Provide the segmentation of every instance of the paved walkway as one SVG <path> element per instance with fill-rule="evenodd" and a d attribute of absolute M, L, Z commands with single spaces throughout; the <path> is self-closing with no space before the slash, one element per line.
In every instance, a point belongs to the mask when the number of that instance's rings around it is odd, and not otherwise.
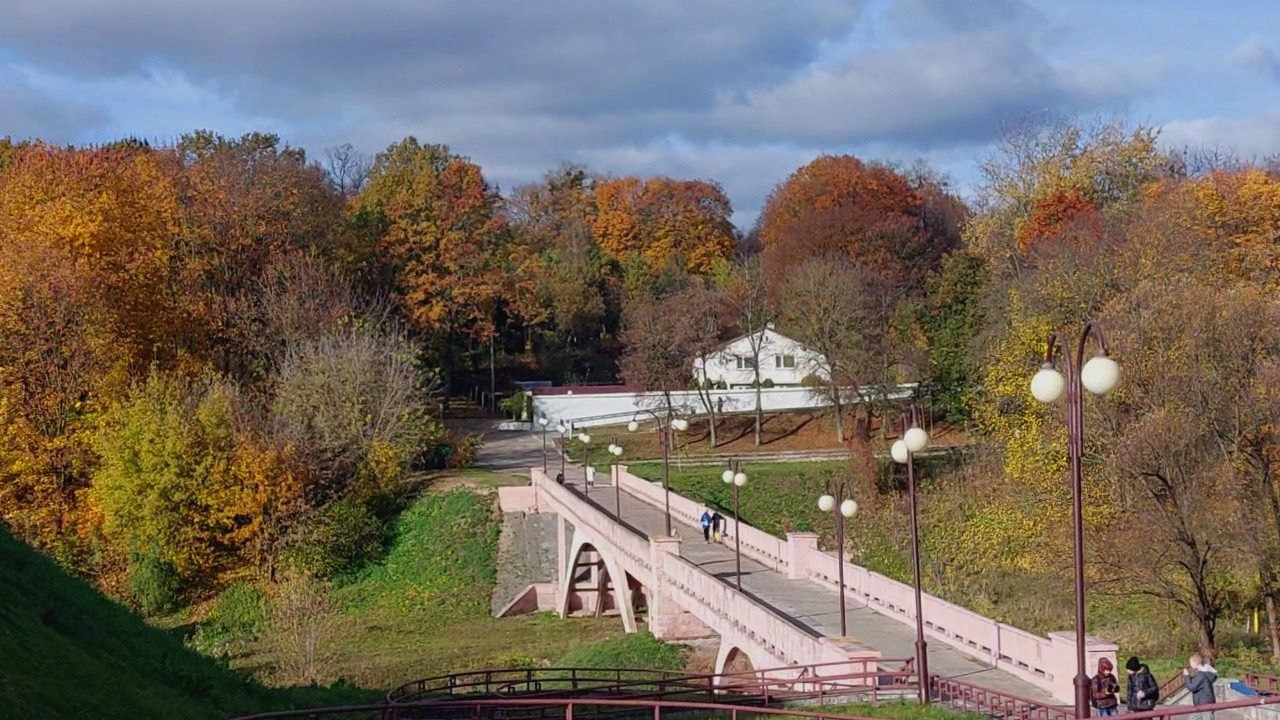
<path fill-rule="evenodd" d="M 839 637 L 838 595 L 831 589 L 806 580 L 793 580 L 744 556 L 742 560 L 742 590 L 801 625 L 821 635 Z M 1047 692 L 1009 673 L 994 668 L 935 639 L 928 644 L 930 672 L 999 690 L 1048 704 L 1057 704 Z M 907 658 L 915 655 L 915 631 L 912 627 L 849 600 L 845 611 L 851 639 L 878 650 L 887 658 Z M 681 555 L 730 584 L 736 579 L 734 547 L 704 541 L 700 528 L 678 523 L 674 531 L 683 540 Z M 621 519 L 644 533 L 659 535 L 665 531 L 665 520 L 662 511 L 623 491 L 621 495 Z M 610 512 L 616 512 L 615 491 L 606 473 L 596 473 L 597 484 L 588 497 Z M 567 482 L 582 490 L 583 467 L 570 465 L 566 476 Z"/>

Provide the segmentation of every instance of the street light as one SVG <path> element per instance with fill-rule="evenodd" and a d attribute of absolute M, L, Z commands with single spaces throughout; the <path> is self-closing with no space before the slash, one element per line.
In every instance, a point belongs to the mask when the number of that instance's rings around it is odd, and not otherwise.
<path fill-rule="evenodd" d="M 1082 506 L 1083 404 L 1083 389 L 1101 397 L 1114 388 L 1120 377 L 1120 368 L 1109 356 L 1108 348 L 1101 326 L 1095 321 L 1088 321 L 1072 354 L 1064 336 L 1057 332 L 1048 336 L 1043 364 L 1030 381 L 1031 392 L 1037 401 L 1048 404 L 1056 402 L 1066 389 L 1068 449 L 1073 498 L 1073 530 L 1076 613 L 1075 622 L 1077 673 L 1075 680 L 1075 713 L 1078 718 L 1088 718 L 1090 693 L 1086 661 L 1084 549 Z M 1091 337 L 1097 345 L 1101 353 L 1084 363 L 1084 352 Z M 1053 362 L 1059 354 L 1066 369 L 1065 378 Z"/>
<path fill-rule="evenodd" d="M 669 407 L 667 416 L 668 422 L 665 426 L 660 416 L 650 411 L 654 416 L 656 424 L 656 430 L 659 434 L 663 455 L 663 473 L 665 532 L 668 537 L 672 536 L 672 525 L 670 507 L 670 479 L 669 464 L 670 448 L 672 444 L 671 430 L 682 431 L 688 429 L 688 422 L 682 418 L 672 417 Z M 640 424 L 635 417 L 627 425 L 627 431 L 632 432 L 639 430 Z"/>
<path fill-rule="evenodd" d="M 858 507 L 855 500 L 847 498 L 843 499 L 848 489 L 843 479 L 837 485 L 835 493 L 832 493 L 830 482 L 827 483 L 827 492 L 818 499 L 818 508 L 824 512 L 832 512 L 835 520 L 836 536 L 836 542 L 838 549 L 838 575 L 839 589 L 838 593 L 841 637 L 847 636 L 847 625 L 845 599 L 844 560 L 844 522 L 846 518 L 851 518 L 856 514 Z"/>
<path fill-rule="evenodd" d="M 557 430 L 561 436 L 561 452 L 562 466 L 560 475 L 562 480 L 566 470 L 565 462 L 567 447 L 567 442 L 571 429 L 562 421 L 557 424 Z"/>
<path fill-rule="evenodd" d="M 547 429 L 550 420 L 544 415 L 539 417 L 537 421 L 541 428 L 542 442 L 542 456 L 544 475 L 547 470 L 546 439 Z"/>
<path fill-rule="evenodd" d="M 735 460 L 730 462 L 730 468 L 725 470 L 722 474 L 722 481 L 733 486 L 733 495 L 735 530 L 736 585 L 738 590 L 742 591 L 741 576 L 741 537 L 740 526 L 739 491 L 747 482 L 748 476 L 740 470 L 740 463 Z"/>
<path fill-rule="evenodd" d="M 617 460 L 623 452 L 623 448 L 616 444 L 616 438 L 610 444 L 607 449 L 611 457 L 612 469 L 611 474 L 613 483 L 615 490 L 615 518 L 621 522 L 620 477 L 617 467 Z"/>
<path fill-rule="evenodd" d="M 584 455 L 583 460 L 584 484 L 585 491 L 589 492 L 593 488 L 594 484 L 589 466 L 589 454 L 590 450 L 591 436 L 585 432 L 580 432 L 577 439 L 582 443 Z"/>
<path fill-rule="evenodd" d="M 930 696 L 927 650 L 923 623 L 920 561 L 917 514 L 917 490 L 913 460 L 914 454 L 923 450 L 929 442 L 928 432 L 919 427 L 919 414 L 916 406 L 912 405 L 902 418 L 903 437 L 892 444 L 891 455 L 895 462 L 906 465 L 907 470 L 912 562 L 916 621 L 916 662 L 921 704 L 929 704 Z"/>

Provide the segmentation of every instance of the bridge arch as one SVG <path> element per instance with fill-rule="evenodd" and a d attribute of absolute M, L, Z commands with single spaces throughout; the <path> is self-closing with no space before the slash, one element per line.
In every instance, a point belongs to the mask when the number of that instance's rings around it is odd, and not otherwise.
<path fill-rule="evenodd" d="M 773 658 L 768 656 L 753 655 L 752 650 L 740 646 L 726 638 L 722 637 L 715 664 L 714 672 L 718 685 L 721 676 L 729 672 L 733 672 L 737 670 L 753 670 L 769 668 L 777 664 Z M 733 667 L 744 662 L 750 666 L 749 668 Z"/>
<path fill-rule="evenodd" d="M 630 575 L 623 570 L 616 558 L 596 544 L 579 529 L 576 529 L 558 591 L 557 604 L 557 611 L 562 618 L 567 616 L 574 583 L 573 571 L 584 552 L 592 551 L 598 554 L 604 566 L 604 571 L 612 589 L 613 601 L 622 619 L 625 633 L 635 633 L 637 629 Z M 598 598 L 597 602 L 603 602 L 603 598 Z"/>

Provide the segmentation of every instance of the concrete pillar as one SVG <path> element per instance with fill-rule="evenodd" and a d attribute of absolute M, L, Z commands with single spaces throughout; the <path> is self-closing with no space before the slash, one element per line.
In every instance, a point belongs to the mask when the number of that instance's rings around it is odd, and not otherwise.
<path fill-rule="evenodd" d="M 806 579 L 808 575 L 805 561 L 810 551 L 818 552 L 818 534 L 810 532 L 788 532 L 787 537 L 787 572 L 788 578 L 793 580 Z"/>
<path fill-rule="evenodd" d="M 677 537 L 650 536 L 650 555 L 654 578 L 654 588 L 648 588 L 649 629 L 656 637 L 666 640 L 676 640 L 714 636 L 716 632 L 679 606 L 667 592 L 668 582 L 664 568 L 669 559 L 680 555 L 681 539 Z"/>
<path fill-rule="evenodd" d="M 1074 631 L 1049 632 L 1051 658 L 1049 664 L 1053 676 L 1052 693 L 1057 700 L 1066 703 L 1074 703 L 1074 679 L 1077 673 L 1076 652 L 1076 640 Z M 1096 673 L 1098 660 L 1106 656 L 1112 663 L 1113 667 L 1119 667 L 1116 660 L 1117 645 L 1091 636 L 1086 636 L 1085 671 L 1090 678 Z"/>

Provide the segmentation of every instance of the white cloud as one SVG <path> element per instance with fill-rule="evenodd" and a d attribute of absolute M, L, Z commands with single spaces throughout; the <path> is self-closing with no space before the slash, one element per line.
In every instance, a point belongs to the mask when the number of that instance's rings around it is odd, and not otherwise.
<path fill-rule="evenodd" d="M 1171 149 L 1190 147 L 1220 148 L 1233 151 L 1243 159 L 1247 160 L 1280 153 L 1280 112 L 1268 112 L 1248 117 L 1238 118 L 1210 117 L 1171 121 L 1162 126 L 1160 136 L 1161 144 Z"/>
<path fill-rule="evenodd" d="M 1261 36 L 1254 34 L 1249 37 L 1231 53 L 1231 60 L 1239 66 L 1259 74 L 1270 80 L 1280 80 L 1280 56 L 1265 43 Z"/>

